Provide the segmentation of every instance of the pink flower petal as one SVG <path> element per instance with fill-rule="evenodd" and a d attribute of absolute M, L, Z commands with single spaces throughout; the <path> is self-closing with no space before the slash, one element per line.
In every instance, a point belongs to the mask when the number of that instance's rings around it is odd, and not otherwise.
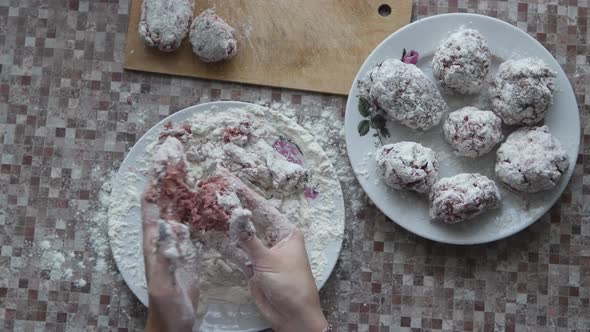
<path fill-rule="evenodd" d="M 306 198 L 311 199 L 316 199 L 319 195 L 319 191 L 315 188 L 306 186 L 304 189 L 304 194 Z"/>
<path fill-rule="evenodd" d="M 419 54 L 418 52 L 414 50 L 410 50 L 403 58 L 402 61 L 405 63 L 412 64 L 416 65 L 419 59 Z"/>

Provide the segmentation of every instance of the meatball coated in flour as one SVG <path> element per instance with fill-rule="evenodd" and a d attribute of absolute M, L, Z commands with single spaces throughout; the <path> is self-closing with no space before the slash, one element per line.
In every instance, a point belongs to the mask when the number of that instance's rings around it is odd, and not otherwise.
<path fill-rule="evenodd" d="M 517 191 L 532 193 L 550 189 L 554 187 L 562 175 L 570 166 L 569 160 L 566 151 L 562 145 L 555 137 L 551 135 L 547 126 L 541 127 L 529 127 L 521 128 L 509 135 L 505 143 L 498 148 L 495 170 L 498 178 L 511 188 Z"/>
<path fill-rule="evenodd" d="M 138 32 L 141 37 L 148 46 L 155 47 L 162 51 L 169 52 L 173 51 L 179 48 L 189 29 L 193 15 L 194 5 L 194 0 L 143 0 L 139 25 Z"/>
<path fill-rule="evenodd" d="M 413 142 L 398 142 L 400 143 L 386 145 L 380 148 L 377 152 L 377 164 L 378 172 L 388 186 L 397 189 L 406 189 L 415 191 L 419 193 L 426 193 L 436 181 L 438 176 L 439 163 L 433 150 Z"/>
<path fill-rule="evenodd" d="M 447 141 L 453 148 L 457 155 L 476 158 L 487 153 L 503 139 L 502 130 L 501 126 L 503 121 L 491 111 L 482 111 L 474 107 L 468 106 L 451 113 L 443 126 L 444 135 Z"/>
<path fill-rule="evenodd" d="M 444 91 L 454 94 L 473 94 L 479 92 L 488 73 L 491 61 L 491 54 L 487 42 L 484 38 L 478 31 L 471 29 L 463 29 L 452 34 L 445 40 L 440 45 L 436 51 L 432 60 L 433 72 L 435 78 Z"/>
<path fill-rule="evenodd" d="M 216 62 L 229 59 L 235 56 L 237 52 L 237 42 L 235 30 L 222 19 L 212 10 L 208 9 L 196 17 L 191 27 L 190 36 L 190 40 L 192 47 L 194 53 L 198 56 L 200 60 L 207 63 Z"/>
<path fill-rule="evenodd" d="M 430 214 L 431 218 L 450 224 L 460 222 L 469 219 L 478 215 L 489 209 L 497 207 L 501 197 L 496 184 L 491 180 L 485 176 L 478 174 L 463 173 L 455 176 L 441 179 L 431 188 L 430 199 Z"/>
<path fill-rule="evenodd" d="M 396 59 L 388 59 L 374 68 L 369 74 L 367 81 L 363 82 L 372 107 L 386 113 L 390 118 L 403 124 L 413 129 L 427 130 L 439 123 L 442 115 L 446 109 L 446 105 L 434 83 L 427 78 L 417 66 L 406 64 Z"/>
<path fill-rule="evenodd" d="M 492 103 L 492 108 L 495 113 L 500 116 L 505 124 L 512 125 L 532 125 L 538 123 L 544 118 L 547 111 L 553 102 L 553 95 L 557 73 L 551 69 L 540 59 L 527 58 L 519 60 L 509 60 L 501 64 L 497 74 L 490 86 L 490 96 Z"/>

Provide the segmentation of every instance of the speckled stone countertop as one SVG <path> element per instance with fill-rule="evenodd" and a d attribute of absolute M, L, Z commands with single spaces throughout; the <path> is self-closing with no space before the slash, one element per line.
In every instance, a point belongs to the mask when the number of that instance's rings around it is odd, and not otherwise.
<path fill-rule="evenodd" d="M 117 272 L 105 239 L 106 221 L 100 195 L 109 193 L 104 186 L 136 140 L 160 119 L 187 106 L 212 100 L 238 100 L 269 104 L 288 104 L 299 120 L 334 118 L 325 127 L 326 131 L 313 133 L 335 160 L 342 183 L 350 189 L 346 197 L 348 208 L 344 246 L 337 267 L 321 294 L 328 320 L 340 331 L 590 331 L 590 134 L 590 95 L 589 0 L 531 1 L 419 0 L 414 2 L 414 19 L 445 12 L 473 12 L 497 17 L 517 26 L 539 40 L 560 62 L 574 87 L 582 119 L 582 144 L 573 179 L 558 203 L 540 221 L 513 237 L 490 244 L 464 247 L 439 244 L 414 236 L 387 220 L 379 211 L 364 202 L 347 160 L 340 131 L 346 98 L 333 96 L 124 71 L 122 67 L 127 28 L 129 0 L 0 0 L 0 331 L 43 331 L 140 330 L 144 325 L 147 311 L 128 289 Z"/>

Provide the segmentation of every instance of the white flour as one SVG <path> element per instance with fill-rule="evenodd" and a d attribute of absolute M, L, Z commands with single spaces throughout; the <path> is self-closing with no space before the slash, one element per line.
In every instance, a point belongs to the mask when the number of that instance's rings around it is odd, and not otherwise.
<path fill-rule="evenodd" d="M 72 272 L 70 259 L 65 251 L 58 248 L 53 248 L 52 241 L 46 239 L 39 242 L 33 247 L 33 251 L 29 253 L 29 257 L 33 255 L 40 257 L 40 269 L 49 270 L 49 276 L 51 280 L 68 279 L 72 277 Z M 55 239 L 56 242 L 61 240 Z"/>
<path fill-rule="evenodd" d="M 41 249 L 46 250 L 50 249 L 51 246 L 49 241 L 48 240 L 44 240 L 42 241 L 41 241 L 39 245 Z"/>
<path fill-rule="evenodd" d="M 189 183 L 210 173 L 216 164 L 221 163 L 240 177 L 253 188 L 277 204 L 278 208 L 304 231 L 313 274 L 318 281 L 325 274 L 326 260 L 323 253 L 327 245 L 339 239 L 343 226 L 343 218 L 334 218 L 334 212 L 337 208 L 334 198 L 339 196 L 339 188 L 334 171 L 324 153 L 311 136 L 278 114 L 253 107 L 249 109 L 232 109 L 224 111 L 199 112 L 190 120 L 191 132 L 180 138 L 187 152 Z M 115 256 L 121 258 L 118 262 L 119 268 L 145 287 L 143 260 L 135 254 L 141 252 L 140 243 L 128 239 L 141 237 L 141 228 L 134 226 L 130 229 L 127 215 L 138 207 L 139 198 L 144 189 L 145 180 L 142 175 L 150 169 L 151 152 L 156 145 L 152 135 L 150 143 L 134 165 L 132 170 L 122 170 L 118 179 L 118 190 L 113 191 L 110 199 L 111 207 L 109 211 L 111 244 Z M 209 248 L 201 248 L 205 268 L 202 278 L 202 299 L 212 298 L 237 303 L 248 301 L 249 296 L 241 273 L 237 273 L 236 267 Z M 273 148 L 280 136 L 287 139 L 281 139 L 283 151 L 292 152 L 288 156 L 290 163 Z M 304 194 L 303 186 L 320 191 L 316 199 L 307 199 Z M 244 129 L 244 122 L 249 123 L 248 133 L 243 133 L 239 130 L 233 130 L 234 135 L 227 136 L 227 128 Z M 296 146 L 302 150 L 305 161 L 302 168 Z M 231 204 L 231 197 L 222 197 L 220 201 Z M 245 143 L 239 136 L 248 137 Z M 248 170 L 258 168 L 259 173 Z M 230 150 L 237 153 L 226 153 Z"/>
<path fill-rule="evenodd" d="M 77 288 L 81 288 L 85 286 L 86 286 L 87 283 L 85 279 L 79 279 L 75 281 L 74 284 Z"/>
<path fill-rule="evenodd" d="M 60 278 L 65 274 L 65 270 L 62 269 L 62 265 L 65 263 L 65 259 L 64 254 L 57 250 L 48 250 L 42 253 L 41 259 L 43 266 L 51 270 L 51 279 L 56 279 Z"/>
<path fill-rule="evenodd" d="M 352 215 L 348 217 L 352 220 L 356 220 L 356 215 L 362 208 L 373 204 L 364 191 L 358 184 L 355 173 L 359 173 L 363 176 L 368 176 L 369 173 L 366 167 L 369 161 L 374 159 L 375 155 L 374 151 L 369 151 L 363 160 L 364 162 L 357 164 L 353 170 L 349 162 L 344 134 L 344 130 L 343 115 L 340 110 L 333 107 L 319 106 L 320 102 L 317 100 L 312 100 L 309 105 L 302 105 L 302 108 L 298 113 L 294 105 L 282 102 L 273 102 L 269 104 L 259 103 L 290 118 L 295 120 L 312 135 L 325 151 L 333 165 L 340 181 L 347 189 L 347 193 L 350 197 L 349 202 L 352 202 L 350 206 Z"/>

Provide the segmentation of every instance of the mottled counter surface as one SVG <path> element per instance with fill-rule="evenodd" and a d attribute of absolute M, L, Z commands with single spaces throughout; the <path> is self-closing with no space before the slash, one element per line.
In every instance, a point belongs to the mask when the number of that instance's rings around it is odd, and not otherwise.
<path fill-rule="evenodd" d="M 345 99 L 340 97 L 123 71 L 122 67 L 128 16 L 128 0 L 0 0 L 0 330 L 12 331 L 95 330 L 141 330 L 147 312 L 126 287 L 114 265 L 108 246 L 105 206 L 113 173 L 136 140 L 162 117 L 194 104 L 216 100 L 237 100 L 254 102 L 285 111 L 311 130 L 330 155 L 347 190 L 347 214 L 344 246 L 336 270 L 321 293 L 328 319 L 341 331 L 494 331 L 590 330 L 590 135 L 585 134 L 573 178 L 559 203 L 540 221 L 514 237 L 488 245 L 461 247 L 437 244 L 415 236 L 394 225 L 366 201 L 350 169 L 341 132 Z M 590 95 L 589 0 L 532 1 L 418 0 L 414 6 L 414 19 L 445 12 L 475 12 L 501 18 L 528 32 L 546 46 L 564 68 L 574 86 L 585 133 L 590 133 Z"/>

